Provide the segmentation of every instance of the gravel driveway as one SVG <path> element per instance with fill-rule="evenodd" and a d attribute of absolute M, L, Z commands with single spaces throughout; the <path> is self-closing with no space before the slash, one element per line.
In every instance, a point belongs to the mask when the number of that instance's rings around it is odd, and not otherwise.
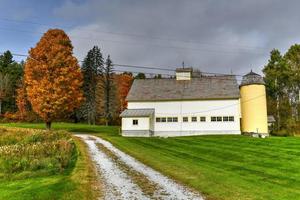
<path fill-rule="evenodd" d="M 145 165 L 123 152 L 116 148 L 110 143 L 98 137 L 85 134 L 76 134 L 76 136 L 81 138 L 87 145 L 93 160 L 97 164 L 98 171 L 104 186 L 104 198 L 108 200 L 129 199 L 173 199 L 199 199 L 199 200 L 203 199 L 200 194 L 196 193 L 172 180 L 151 168 Z"/>

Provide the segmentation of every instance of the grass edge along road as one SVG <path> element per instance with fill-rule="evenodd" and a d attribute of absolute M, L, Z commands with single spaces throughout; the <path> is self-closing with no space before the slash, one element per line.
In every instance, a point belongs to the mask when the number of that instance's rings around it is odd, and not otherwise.
<path fill-rule="evenodd" d="M 88 150 L 85 144 L 80 139 L 73 137 L 75 143 L 77 148 L 77 160 L 75 166 L 67 170 L 61 174 L 51 175 L 38 172 L 37 174 L 31 177 L 25 179 L 7 180 L 1 180 L 0 185 L 0 199 L 6 200 L 41 199 L 85 199 L 87 200 L 92 199 L 96 199 L 102 195 L 102 188 L 96 186 L 101 186 L 97 176 L 96 169 L 89 155 Z"/>
<path fill-rule="evenodd" d="M 173 138 L 127 138 L 118 136 L 118 127 L 89 126 L 82 124 L 75 124 L 59 123 L 54 125 L 54 129 L 76 130 L 78 132 L 88 132 L 101 137 L 107 140 L 121 150 L 131 155 L 147 165 L 180 182 L 201 192 L 209 199 L 300 199 L 300 148 L 300 137 L 274 137 L 263 139 L 240 136 L 204 136 Z M 12 124 L 9 126 L 17 126 L 17 125 L 30 127 L 31 124 Z M 37 126 L 33 123 L 31 126 Z"/>

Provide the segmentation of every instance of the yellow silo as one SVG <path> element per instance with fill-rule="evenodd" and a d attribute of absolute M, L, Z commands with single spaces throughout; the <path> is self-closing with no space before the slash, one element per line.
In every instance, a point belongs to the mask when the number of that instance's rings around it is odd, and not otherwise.
<path fill-rule="evenodd" d="M 241 118 L 242 132 L 245 133 L 257 133 L 261 134 L 268 135 L 267 111 L 266 94 L 265 87 L 263 79 L 260 75 L 255 73 L 251 71 L 251 72 L 244 76 L 240 86 L 241 104 L 241 110 L 242 120 Z"/>

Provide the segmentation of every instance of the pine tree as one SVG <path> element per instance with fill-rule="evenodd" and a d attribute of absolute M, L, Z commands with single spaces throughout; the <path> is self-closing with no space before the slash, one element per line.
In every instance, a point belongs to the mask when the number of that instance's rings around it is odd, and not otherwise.
<path fill-rule="evenodd" d="M 0 57 L 0 74 L 1 72 L 3 76 L 5 76 L 9 77 L 9 80 L 11 88 L 10 89 L 3 100 L 3 109 L 1 109 L 5 112 L 7 111 L 10 112 L 14 112 L 18 109 L 17 108 L 15 100 L 16 94 L 16 90 L 20 82 L 23 75 L 23 62 L 19 63 L 15 62 L 12 55 L 10 51 L 6 51 Z"/>
<path fill-rule="evenodd" d="M 106 59 L 104 71 L 102 80 L 103 82 L 102 86 L 104 90 L 104 114 L 106 121 L 106 125 L 110 124 L 114 115 L 115 107 L 115 102 L 116 92 L 113 77 L 113 66 L 111 58 L 110 60 L 110 55 L 108 55 L 107 59 Z"/>
<path fill-rule="evenodd" d="M 2 114 L 2 103 L 3 101 L 7 96 L 10 92 L 12 87 L 11 80 L 9 75 L 2 72 L 0 72 L 0 114 Z"/>
<path fill-rule="evenodd" d="M 138 73 L 135 77 L 135 79 L 145 79 L 146 77 L 144 73 Z"/>
<path fill-rule="evenodd" d="M 47 129 L 50 129 L 52 121 L 72 112 L 74 109 L 79 107 L 83 99 L 83 94 L 81 89 L 82 85 L 82 75 L 77 60 L 73 55 L 73 47 L 69 38 L 63 30 L 55 29 L 50 29 L 45 33 L 37 44 L 35 48 L 32 48 L 29 52 L 29 57 L 26 62 L 24 78 L 28 97 L 34 111 L 45 121 Z"/>
<path fill-rule="evenodd" d="M 14 63 L 13 57 L 10 51 L 7 51 L 3 53 L 4 54 L 0 56 L 0 70 L 2 73 L 6 73 L 9 67 L 9 64 L 10 66 L 13 62 Z"/>
<path fill-rule="evenodd" d="M 97 82 L 99 75 L 102 75 L 103 71 L 103 63 L 104 65 L 102 54 L 100 50 L 97 46 L 94 46 L 88 53 L 85 59 L 84 60 L 82 67 L 83 77 L 84 82 L 83 83 L 83 87 L 85 99 L 85 102 L 81 109 L 81 113 L 82 112 L 84 117 L 88 122 L 90 124 L 95 124 L 96 116 L 97 112 L 96 97 Z"/>

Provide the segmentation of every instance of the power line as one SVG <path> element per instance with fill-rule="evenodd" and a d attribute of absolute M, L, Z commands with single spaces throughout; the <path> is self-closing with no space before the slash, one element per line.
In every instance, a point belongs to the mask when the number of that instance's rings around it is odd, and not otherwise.
<path fill-rule="evenodd" d="M 169 69 L 172 67 L 165 67 L 167 68 L 161 67 L 152 67 L 148 66 L 136 65 L 120 64 L 114 64 L 114 66 L 127 67 L 136 68 L 147 69 L 156 70 L 167 71 L 176 72 L 176 69 Z M 207 74 L 216 75 L 220 75 L 227 76 L 231 75 L 240 76 L 244 76 L 242 75 L 236 74 L 232 74 L 218 73 L 214 73 L 210 72 L 200 71 L 200 73 Z"/>
<path fill-rule="evenodd" d="M 163 71 L 176 72 L 176 70 L 174 69 L 158 67 L 154 67 L 138 65 L 119 64 L 112 64 L 115 66 L 119 67 L 136 68 L 145 69 L 158 70 Z M 200 71 L 200 73 L 205 74 L 215 75 L 222 76 L 244 76 L 242 75 L 234 74 L 216 73 L 210 72 Z M 17 53 L 10 53 L 14 56 L 25 57 L 29 57 L 29 55 Z M 171 74 L 159 73 L 151 73 L 149 74 L 154 74 L 159 75 L 157 74 L 163 75 L 167 75 L 172 76 Z M 147 73 L 145 72 L 136 72 L 139 73 Z M 2 55 L 3 53 L 4 52 L 0 52 Z M 37 59 L 31 58 L 32 59 L 36 60 Z M 209 77 L 213 77 L 215 76 L 211 76 Z M 123 71 L 126 72 L 126 70 Z M 84 61 L 79 61 L 82 62 Z M 130 72 L 129 70 L 128 72 Z M 134 71 L 133 73 L 135 73 Z M 219 76 L 218 78 L 220 78 Z"/>
<path fill-rule="evenodd" d="M 84 37 L 71 35 L 71 37 L 81 39 L 89 40 L 89 41 L 94 38 L 95 39 L 98 41 L 114 43 L 120 44 L 133 45 L 144 45 L 162 48 L 165 48 L 179 50 L 185 50 L 202 52 L 206 53 L 210 53 L 229 54 L 249 54 L 263 55 L 264 53 L 262 52 L 242 50 L 236 51 L 226 51 L 218 49 L 218 50 L 211 49 L 207 48 L 199 48 L 182 46 L 166 45 L 156 44 L 144 42 L 132 42 L 116 40 L 104 39 L 99 39 L 92 36 L 93 37 Z M 39 32 L 30 31 L 26 30 L 14 29 L 0 27 L 0 30 L 17 32 L 21 32 L 37 34 L 41 35 L 45 33 Z"/>
<path fill-rule="evenodd" d="M 124 36 L 145 38 L 155 40 L 173 41 L 177 42 L 188 43 L 196 44 L 195 43 L 202 45 L 209 46 L 217 46 L 230 47 L 244 48 L 244 50 L 263 50 L 261 51 L 268 50 L 269 49 L 259 47 L 244 45 L 231 45 L 219 43 L 204 43 L 199 41 L 193 40 L 181 40 L 174 38 L 166 38 L 155 36 L 150 36 L 139 34 L 127 33 L 121 32 L 123 33 L 118 32 L 108 31 L 92 31 L 84 30 L 85 32 L 96 33 L 101 33 L 113 35 L 119 35 Z M 20 20 L 5 18 L 0 18 L 0 20 L 4 21 L 22 23 L 32 24 L 36 25 L 47 26 L 53 27 L 54 26 L 62 28 L 66 28 L 68 29 L 73 27 L 71 26 L 63 26 L 55 24 L 50 24 L 35 22 L 34 21 Z"/>

